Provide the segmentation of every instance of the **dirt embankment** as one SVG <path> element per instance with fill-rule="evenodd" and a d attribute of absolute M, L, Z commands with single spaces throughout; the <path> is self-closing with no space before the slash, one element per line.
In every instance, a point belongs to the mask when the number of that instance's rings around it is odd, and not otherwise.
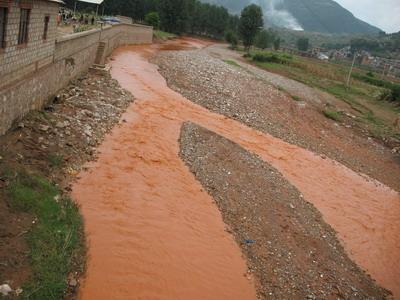
<path fill-rule="evenodd" d="M 102 140 L 104 136 L 119 120 L 122 113 L 133 100 L 132 95 L 119 87 L 118 83 L 107 74 L 88 73 L 60 92 L 58 96 L 41 111 L 34 111 L 21 120 L 5 135 L 0 138 L 0 284 L 7 283 L 15 290 L 33 278 L 31 267 L 31 253 L 27 243 L 25 235 L 36 225 L 36 219 L 34 215 L 19 212 L 10 206 L 10 196 L 8 192 L 8 187 L 20 172 L 42 177 L 57 185 L 67 195 L 70 190 L 70 184 L 77 175 L 84 163 L 95 158 L 96 148 Z M 71 272 L 69 282 L 69 297 L 74 296 L 74 291 L 78 286 L 78 275 Z M 78 256 L 72 267 L 75 272 L 82 270 L 83 258 Z"/>
<path fill-rule="evenodd" d="M 388 295 L 386 291 L 378 287 L 375 282 L 350 260 L 337 240 L 335 232 L 322 219 L 321 215 L 314 206 L 305 201 L 303 197 L 279 172 L 255 155 L 250 153 L 234 143 L 212 132 L 191 123 L 186 123 L 182 129 L 180 140 L 180 156 L 217 203 L 224 220 L 248 259 L 249 270 L 254 274 L 257 281 L 259 295 L 265 299 L 381 299 Z"/>
<path fill-rule="evenodd" d="M 159 65 L 162 74 L 167 80 L 170 87 L 194 102 L 203 106 L 212 111 L 244 123 L 249 126 L 270 134 L 292 144 L 298 145 L 314 152 L 331 158 L 358 172 L 366 174 L 400 192 L 400 156 L 373 139 L 352 128 L 349 124 L 339 124 L 324 117 L 317 105 L 314 98 L 302 101 L 296 101 L 261 78 L 263 71 L 259 70 L 255 75 L 242 68 L 229 65 L 221 60 L 210 56 L 207 49 L 194 51 L 160 53 L 153 61 Z"/>

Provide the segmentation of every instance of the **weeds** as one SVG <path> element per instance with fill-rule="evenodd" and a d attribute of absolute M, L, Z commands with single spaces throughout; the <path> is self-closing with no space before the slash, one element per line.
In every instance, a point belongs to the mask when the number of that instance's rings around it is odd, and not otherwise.
<path fill-rule="evenodd" d="M 294 101 L 301 102 L 302 100 L 299 96 L 293 95 L 291 95 L 291 97 Z"/>
<path fill-rule="evenodd" d="M 238 67 L 241 68 L 241 67 L 236 61 L 230 60 L 224 60 L 224 62 L 232 66 Z"/>
<path fill-rule="evenodd" d="M 159 30 L 155 30 L 154 33 L 155 38 L 166 40 L 175 38 L 177 35 Z"/>
<path fill-rule="evenodd" d="M 342 116 L 340 112 L 335 111 L 331 110 L 323 110 L 323 113 L 326 118 L 339 122 L 342 120 Z"/>
<path fill-rule="evenodd" d="M 56 154 L 49 154 L 48 159 L 49 162 L 51 167 L 54 168 L 59 168 L 63 166 L 64 162 L 64 157 L 62 155 Z"/>
<path fill-rule="evenodd" d="M 19 173 L 16 177 L 10 184 L 7 191 L 9 195 L 9 203 L 12 209 L 32 214 L 36 217 L 35 223 L 26 236 L 30 251 L 29 255 L 33 271 L 33 275 L 29 282 L 23 287 L 24 293 L 24 298 L 31 299 L 61 299 L 67 286 L 66 279 L 71 268 L 73 258 L 79 251 L 81 259 L 84 257 L 83 234 L 83 227 L 82 220 L 77 207 L 70 199 L 61 197 L 58 189 L 44 178 L 23 173 Z"/>
<path fill-rule="evenodd" d="M 292 59 L 292 57 L 287 55 L 288 54 L 283 54 L 271 53 L 268 52 L 264 53 L 257 53 L 251 56 L 254 61 L 261 62 L 266 62 L 280 64 L 289 64 Z"/>

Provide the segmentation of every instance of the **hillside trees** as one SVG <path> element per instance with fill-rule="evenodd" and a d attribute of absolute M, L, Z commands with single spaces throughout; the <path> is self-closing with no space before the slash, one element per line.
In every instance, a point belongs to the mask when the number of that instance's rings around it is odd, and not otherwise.
<path fill-rule="evenodd" d="M 228 30 L 225 35 L 225 40 L 231 45 L 231 49 L 236 49 L 239 41 L 238 40 L 237 33 L 232 30 Z"/>
<path fill-rule="evenodd" d="M 250 48 L 254 43 L 255 38 L 258 32 L 260 31 L 264 24 L 263 19 L 263 15 L 261 7 L 254 4 L 251 4 L 243 9 L 241 13 L 239 27 L 239 32 L 242 38 L 243 44 L 246 50 L 249 51 Z"/>
<path fill-rule="evenodd" d="M 309 44 L 309 39 L 307 38 L 299 38 L 297 42 L 297 44 L 298 50 L 302 51 L 306 51 L 308 50 L 310 45 Z"/>
<path fill-rule="evenodd" d="M 161 22 L 161 25 L 164 30 L 169 32 L 174 33 L 180 34 L 186 31 L 187 27 L 186 26 L 188 19 L 188 1 L 184 0 L 162 0 L 159 4 L 159 10 Z"/>
<path fill-rule="evenodd" d="M 274 45 L 278 45 L 277 49 L 278 48 L 280 47 L 280 39 L 277 34 L 274 30 L 270 29 L 267 30 L 263 29 L 256 35 L 255 42 L 255 46 L 261 49 L 265 49 L 270 47 Z"/>
<path fill-rule="evenodd" d="M 145 23 L 148 25 L 153 26 L 154 29 L 158 29 L 160 25 L 160 18 L 158 12 L 151 12 L 147 14 L 146 13 L 145 19 Z"/>

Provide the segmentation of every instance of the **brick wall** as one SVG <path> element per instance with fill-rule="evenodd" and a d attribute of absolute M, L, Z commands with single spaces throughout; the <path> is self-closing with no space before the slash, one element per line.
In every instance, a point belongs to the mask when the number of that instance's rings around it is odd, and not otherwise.
<path fill-rule="evenodd" d="M 22 117 L 31 110 L 40 108 L 71 80 L 83 73 L 94 63 L 98 46 L 100 41 L 106 44 L 105 55 L 109 55 L 114 49 L 121 45 L 132 44 L 143 44 L 152 42 L 153 31 L 151 27 L 139 25 L 120 24 L 118 25 L 110 26 L 102 30 L 98 29 L 66 36 L 59 39 L 54 45 L 54 51 L 49 64 L 38 65 L 34 72 L 27 76 L 0 90 L 0 134 L 4 134 L 11 126 L 13 121 Z"/>
<path fill-rule="evenodd" d="M 8 23 L 6 29 L 6 48 L 0 51 L 0 89 L 8 85 L 22 77 L 35 71 L 39 68 L 45 65 L 52 63 L 55 49 L 56 32 L 57 28 L 56 24 L 59 4 L 46 1 L 29 1 L 31 9 L 28 36 L 28 44 L 18 45 L 18 37 L 21 9 L 17 1 L 11 1 L 8 7 Z M 44 20 L 45 16 L 50 16 L 47 37 L 46 41 L 43 39 L 44 27 L 45 25 Z"/>

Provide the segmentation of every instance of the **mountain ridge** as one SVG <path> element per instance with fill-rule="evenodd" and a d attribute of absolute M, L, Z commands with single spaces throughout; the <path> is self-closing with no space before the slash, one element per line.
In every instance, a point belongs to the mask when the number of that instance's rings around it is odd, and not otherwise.
<path fill-rule="evenodd" d="M 380 33 L 380 29 L 357 18 L 349 11 L 333 0 L 239 0 L 235 1 L 223 0 L 203 0 L 201 1 L 220 5 L 226 7 L 230 12 L 239 14 L 243 7 L 252 3 L 259 5 L 263 8 L 267 25 L 292 29 L 326 33 L 371 34 Z"/>

